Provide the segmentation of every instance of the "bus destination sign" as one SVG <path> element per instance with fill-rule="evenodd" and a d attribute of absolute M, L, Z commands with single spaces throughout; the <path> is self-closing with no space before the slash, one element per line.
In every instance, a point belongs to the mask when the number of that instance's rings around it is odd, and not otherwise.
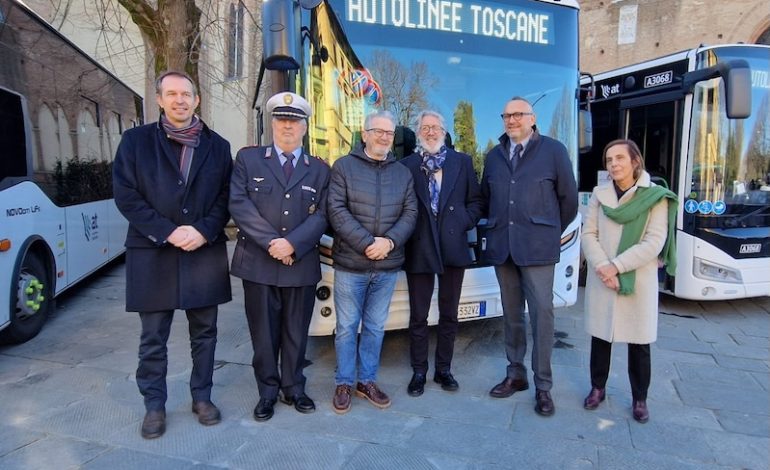
<path fill-rule="evenodd" d="M 494 37 L 507 40 L 545 45 L 553 45 L 554 41 L 552 15 L 542 12 L 508 8 L 480 3 L 469 3 L 446 0 L 347 0 L 347 17 L 348 21 L 404 28 L 434 30 Z"/>

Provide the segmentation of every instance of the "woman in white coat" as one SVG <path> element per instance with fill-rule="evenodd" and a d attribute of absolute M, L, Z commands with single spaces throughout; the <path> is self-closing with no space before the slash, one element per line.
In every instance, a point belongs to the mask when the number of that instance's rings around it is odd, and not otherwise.
<path fill-rule="evenodd" d="M 587 285 L 585 293 L 585 330 L 592 336 L 590 366 L 592 388 L 584 403 L 585 409 L 595 410 L 605 398 L 605 386 L 609 374 L 612 342 L 628 343 L 628 370 L 632 393 L 632 411 L 634 419 L 645 423 L 649 417 L 646 401 L 651 376 L 650 345 L 657 338 L 658 298 L 658 258 L 663 259 L 669 272 L 674 274 L 675 266 L 673 239 L 674 218 L 676 213 L 675 195 L 666 189 L 651 182 L 638 146 L 632 141 L 620 139 L 609 143 L 604 152 L 604 163 L 613 183 L 595 187 L 590 201 L 581 241 L 588 266 Z"/>

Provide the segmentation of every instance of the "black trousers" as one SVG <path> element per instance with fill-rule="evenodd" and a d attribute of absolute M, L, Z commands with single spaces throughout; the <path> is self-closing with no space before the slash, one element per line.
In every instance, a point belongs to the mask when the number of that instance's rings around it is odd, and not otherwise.
<path fill-rule="evenodd" d="M 142 327 L 139 350 L 139 363 L 136 373 L 136 380 L 147 410 L 163 410 L 167 399 L 166 375 L 167 371 L 167 343 L 174 314 L 173 310 L 153 312 L 139 312 Z M 185 310 L 188 320 L 192 362 L 193 366 L 190 381 L 190 388 L 193 401 L 205 401 L 210 399 L 213 380 L 214 360 L 217 337 L 217 322 L 218 306 L 214 306 Z"/>
<path fill-rule="evenodd" d="M 245 308 L 254 353 L 252 363 L 260 397 L 274 400 L 281 389 L 287 397 L 304 393 L 306 379 L 303 370 L 309 328 L 315 300 L 315 286 L 281 287 L 260 284 L 243 280 Z M 278 366 L 280 356 L 280 373 Z"/>
<path fill-rule="evenodd" d="M 651 378 L 651 360 L 649 344 L 634 344 L 628 343 L 628 371 L 633 400 L 646 400 Z M 601 389 L 605 388 L 610 369 L 612 343 L 608 342 L 596 337 L 592 337 L 590 363 L 590 369 L 592 386 Z"/>
<path fill-rule="evenodd" d="M 458 308 L 465 268 L 448 266 L 444 266 L 444 274 L 407 274 L 410 310 L 410 318 L 409 327 L 411 364 L 414 372 L 426 374 L 428 369 L 428 351 L 429 347 L 428 330 L 428 317 L 436 276 L 438 276 L 438 294 L 439 320 L 437 334 L 437 344 L 435 354 L 435 372 L 450 372 L 455 340 L 458 327 Z"/>

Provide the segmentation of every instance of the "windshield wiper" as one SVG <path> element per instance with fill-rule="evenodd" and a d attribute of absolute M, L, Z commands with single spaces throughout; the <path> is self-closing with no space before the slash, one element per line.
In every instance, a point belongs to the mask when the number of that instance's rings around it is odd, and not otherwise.
<path fill-rule="evenodd" d="M 733 228 L 738 227 L 741 222 L 752 216 L 757 215 L 766 210 L 770 207 L 770 205 L 766 205 L 745 214 L 737 215 L 731 218 L 724 220 L 723 225 L 727 227 Z"/>

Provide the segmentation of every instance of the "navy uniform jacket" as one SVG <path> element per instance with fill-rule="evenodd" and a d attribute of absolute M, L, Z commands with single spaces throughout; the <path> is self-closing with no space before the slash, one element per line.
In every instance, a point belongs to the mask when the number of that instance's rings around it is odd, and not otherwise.
<path fill-rule="evenodd" d="M 560 260 L 560 236 L 577 214 L 578 200 L 576 182 L 566 147 L 558 141 L 534 131 L 514 173 L 509 157 L 509 138 L 504 134 L 500 139 L 500 143 L 487 153 L 481 185 L 487 207 L 488 221 L 486 235 L 486 248 L 483 254 L 483 261 L 493 265 L 503 264 L 510 255 L 517 266 L 529 266 L 555 264 Z"/>
<path fill-rule="evenodd" d="M 200 143 L 194 152 L 187 183 L 183 181 L 179 166 L 179 147 L 167 138 L 165 132 L 157 122 L 125 131 L 121 140 L 113 166 L 113 188 L 116 205 L 129 222 L 126 243 L 126 310 L 142 312 L 206 307 L 230 301 L 231 295 L 224 228 L 229 219 L 227 207 L 232 160 L 229 143 L 205 126 L 200 135 Z M 167 237 L 180 225 L 193 225 L 208 242 L 193 252 L 185 252 L 166 242 Z"/>
<path fill-rule="evenodd" d="M 443 166 L 438 215 L 434 216 L 430 207 L 429 180 L 425 172 L 421 169 L 422 155 L 415 153 L 400 161 L 411 170 L 418 202 L 418 214 L 416 228 L 406 245 L 406 258 L 403 270 L 410 273 L 443 273 L 443 266 L 465 267 L 473 262 L 467 239 L 466 232 L 474 227 L 480 218 L 483 208 L 483 201 L 471 157 L 448 148 L 446 158 Z"/>
<path fill-rule="evenodd" d="M 318 284 L 321 277 L 318 247 L 320 239 L 327 226 L 326 211 L 326 196 L 330 171 L 328 166 L 319 159 L 303 154 L 298 160 L 290 180 L 286 183 L 278 155 L 272 145 L 268 147 L 246 147 L 238 152 L 231 180 L 229 209 L 239 230 L 238 238 L 230 270 L 233 275 L 252 282 L 281 287 L 298 287 Z M 293 265 L 288 266 L 270 256 L 268 249 L 270 241 L 276 238 L 286 238 L 295 249 Z"/>

